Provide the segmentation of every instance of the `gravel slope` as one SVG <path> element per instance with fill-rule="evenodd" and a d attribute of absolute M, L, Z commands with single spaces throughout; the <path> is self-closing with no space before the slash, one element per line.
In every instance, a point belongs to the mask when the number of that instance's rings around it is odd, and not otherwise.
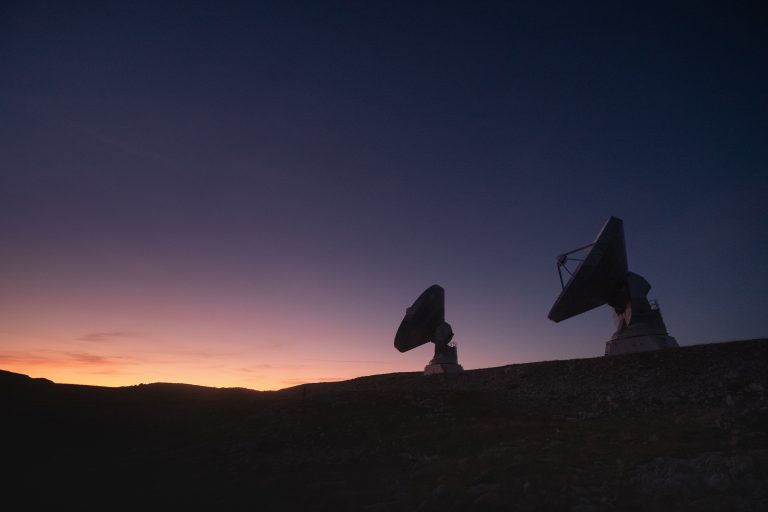
<path fill-rule="evenodd" d="M 749 340 L 622 356 L 524 364 L 427 377 L 414 373 L 378 375 L 336 383 L 303 385 L 276 392 L 208 388 L 177 384 L 155 384 L 116 388 L 63 385 L 0 371 L 0 410 L 4 411 L 0 431 L 5 441 L 6 495 L 32 507 L 70 505 L 82 508 L 187 507 L 220 507 L 230 510 L 565 510 L 579 512 L 606 510 L 768 510 L 768 340 Z"/>

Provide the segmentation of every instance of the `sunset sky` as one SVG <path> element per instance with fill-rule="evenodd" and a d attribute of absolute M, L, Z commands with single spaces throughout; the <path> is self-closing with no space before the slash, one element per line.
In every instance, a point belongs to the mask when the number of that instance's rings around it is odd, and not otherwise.
<path fill-rule="evenodd" d="M 402 355 L 393 348 L 393 336 L 405 310 L 422 290 L 436 282 L 446 289 L 446 318 L 455 331 L 460 363 L 469 369 L 541 360 L 600 356 L 614 328 L 608 306 L 555 325 L 546 316 L 560 289 L 554 261 L 558 254 L 591 242 L 610 214 L 624 219 L 630 269 L 648 278 L 670 331 L 681 345 L 768 336 L 768 54 L 766 9 L 757 2 L 607 2 L 586 7 L 579 2 L 69 2 L 25 0 L 0 4 L 0 368 L 60 382 L 113 386 L 160 381 L 267 389 L 388 372 L 421 370 L 433 354 L 429 345 Z"/>

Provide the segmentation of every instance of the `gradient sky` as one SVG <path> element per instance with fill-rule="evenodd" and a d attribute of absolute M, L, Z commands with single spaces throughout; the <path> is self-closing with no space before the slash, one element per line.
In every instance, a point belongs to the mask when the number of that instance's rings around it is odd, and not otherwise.
<path fill-rule="evenodd" d="M 683 345 L 768 336 L 765 294 L 768 286 L 768 16 L 762 2 L 609 2 L 585 6 L 580 2 L 80 2 L 23 0 L 0 5 L 0 368 L 63 382 L 114 385 L 161 381 L 266 389 L 380 373 L 421 370 L 433 353 L 429 345 L 402 355 L 393 348 L 393 335 L 406 308 L 427 285 L 445 286 L 447 318 L 456 334 L 460 362 L 468 369 L 540 360 L 599 356 L 614 328 L 607 305 L 557 325 L 545 317 L 560 290 L 555 255 L 590 242 L 611 214 L 624 219 L 630 269 L 649 279 L 671 334 Z"/>

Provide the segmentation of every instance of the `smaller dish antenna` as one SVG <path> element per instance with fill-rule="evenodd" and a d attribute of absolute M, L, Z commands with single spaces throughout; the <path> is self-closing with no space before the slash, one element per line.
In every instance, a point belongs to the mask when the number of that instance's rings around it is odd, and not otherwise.
<path fill-rule="evenodd" d="M 649 302 L 647 295 L 651 286 L 643 277 L 628 270 L 623 221 L 615 217 L 610 217 L 593 243 L 565 253 L 557 257 L 557 267 L 562 289 L 548 316 L 552 321 L 559 322 L 606 304 L 613 308 L 617 330 L 606 344 L 605 355 L 612 355 L 677 347 L 676 339 L 668 335 L 657 301 Z M 574 261 L 580 262 L 572 272 L 568 267 L 568 263 Z M 564 271 L 569 280 L 564 282 Z M 583 258 L 573 256 L 583 254 Z"/>
<path fill-rule="evenodd" d="M 422 345 L 431 342 L 435 345 L 434 357 L 425 368 L 425 375 L 444 373 L 455 373 L 463 371 L 462 366 L 458 364 L 456 343 L 452 341 L 454 334 L 450 325 L 445 321 L 444 290 L 441 286 L 435 284 L 426 289 L 406 311 L 405 315 L 396 333 L 394 343 L 395 348 L 401 352 L 405 352 Z"/>

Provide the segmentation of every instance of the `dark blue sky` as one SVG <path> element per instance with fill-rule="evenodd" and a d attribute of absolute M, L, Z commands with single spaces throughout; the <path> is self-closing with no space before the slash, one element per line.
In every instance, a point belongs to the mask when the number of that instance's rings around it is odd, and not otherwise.
<path fill-rule="evenodd" d="M 768 335 L 764 295 L 768 285 L 768 133 L 767 10 L 758 2 L 681 3 L 465 2 L 4 2 L 0 10 L 0 277 L 4 289 L 1 342 L 19 353 L 38 354 L 80 332 L 135 332 L 160 347 L 179 322 L 205 323 L 198 311 L 209 311 L 212 319 L 243 306 L 231 325 L 244 340 L 261 335 L 246 322 L 249 312 L 272 332 L 288 329 L 284 321 L 306 328 L 281 346 L 332 343 L 334 353 L 375 354 L 383 372 L 424 363 L 430 350 L 400 356 L 391 340 L 405 307 L 430 283 L 446 287 L 447 309 L 467 368 L 542 359 L 600 355 L 613 329 L 607 307 L 555 325 L 545 317 L 560 288 L 553 261 L 557 254 L 590 242 L 610 214 L 624 219 L 631 269 L 650 280 L 672 334 L 683 344 Z M 159 298 L 176 320 L 152 320 L 134 304 Z M 55 342 L 31 341 L 43 335 L 19 318 L 37 318 L 47 332 L 71 332 Z M 227 345 L 231 330 L 210 338 L 210 346 Z"/>

